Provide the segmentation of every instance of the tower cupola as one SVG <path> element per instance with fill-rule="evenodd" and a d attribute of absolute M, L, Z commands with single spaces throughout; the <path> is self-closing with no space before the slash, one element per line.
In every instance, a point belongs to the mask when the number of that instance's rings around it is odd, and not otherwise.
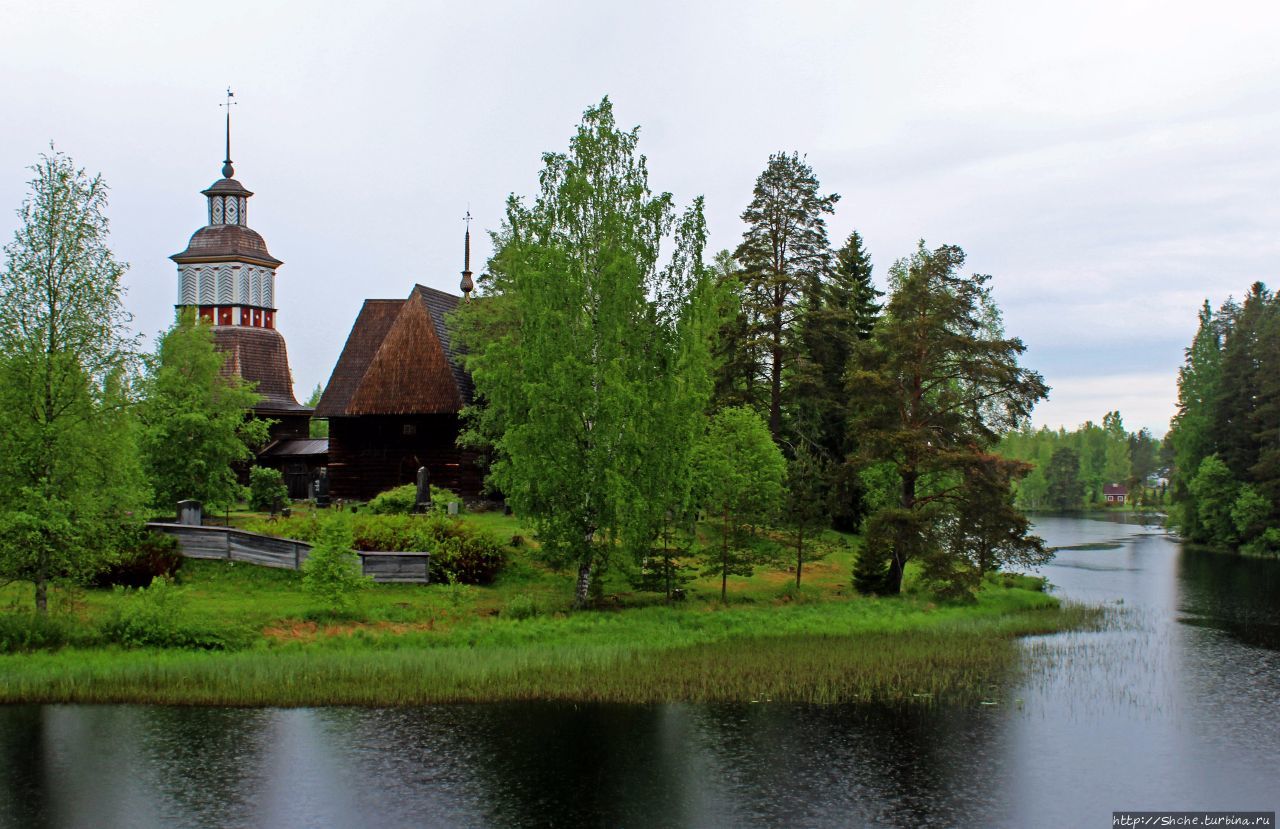
<path fill-rule="evenodd" d="M 230 106 L 234 104 L 229 88 L 227 94 L 227 150 L 221 177 L 201 193 L 207 198 L 206 224 L 195 231 L 184 250 L 170 257 L 178 269 L 177 311 L 190 309 L 213 325 L 214 347 L 228 355 L 224 371 L 254 383 L 263 400 L 253 408 L 262 416 L 269 416 L 306 437 L 305 425 L 296 428 L 281 418 L 311 411 L 296 402 L 284 339 L 277 328 L 276 271 L 283 263 L 271 255 L 262 236 L 247 225 L 247 201 L 253 194 L 236 179 L 230 156 Z"/>

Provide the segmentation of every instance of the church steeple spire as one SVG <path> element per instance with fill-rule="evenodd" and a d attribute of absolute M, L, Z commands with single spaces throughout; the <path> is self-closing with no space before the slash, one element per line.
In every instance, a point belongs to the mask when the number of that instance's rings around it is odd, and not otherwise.
<path fill-rule="evenodd" d="M 464 219 L 466 225 L 466 229 L 464 239 L 464 268 L 462 272 L 462 279 L 460 285 L 464 300 L 469 300 L 470 293 L 474 290 L 474 284 L 470 267 L 470 238 L 469 227 L 472 217 L 468 209 Z"/>
<path fill-rule="evenodd" d="M 231 100 L 235 95 L 228 85 L 226 92 L 226 102 L 218 106 L 226 108 L 226 149 L 222 173 L 223 177 L 229 179 L 234 176 L 234 170 L 230 156 L 230 107 L 238 104 Z"/>

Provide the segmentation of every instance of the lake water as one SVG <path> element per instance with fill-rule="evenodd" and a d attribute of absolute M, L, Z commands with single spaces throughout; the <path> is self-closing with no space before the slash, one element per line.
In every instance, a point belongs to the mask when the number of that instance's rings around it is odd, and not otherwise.
<path fill-rule="evenodd" d="M 1186 550 L 1156 527 L 1095 520 L 1044 517 L 1036 525 L 1049 544 L 1070 546 L 1043 570 L 1062 596 L 1115 609 L 1107 630 L 1026 640 L 1026 679 L 990 705 L 903 711 L 872 707 L 658 705 L 654 706 L 482 705 L 392 709 L 191 709 L 138 706 L 0 706 L 0 826 L 254 827 L 387 826 L 919 826 L 1108 827 L 1112 810 L 1276 810 L 1280 805 L 1280 565 Z"/>

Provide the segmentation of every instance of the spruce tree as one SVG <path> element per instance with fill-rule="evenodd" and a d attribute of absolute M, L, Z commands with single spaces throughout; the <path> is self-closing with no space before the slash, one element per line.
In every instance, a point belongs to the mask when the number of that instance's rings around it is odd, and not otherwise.
<path fill-rule="evenodd" d="M 849 406 L 843 380 L 859 343 L 870 337 L 881 308 L 877 300 L 882 295 L 872 283 L 872 264 L 856 229 L 834 257 L 834 266 L 806 304 L 798 322 L 803 350 L 792 376 L 787 395 L 791 416 L 792 439 L 798 444 L 810 447 L 828 471 L 824 483 L 826 499 L 830 504 L 832 524 L 837 530 L 856 532 L 863 514 L 861 485 L 854 468 L 841 462 L 856 450 L 856 439 L 848 430 Z"/>

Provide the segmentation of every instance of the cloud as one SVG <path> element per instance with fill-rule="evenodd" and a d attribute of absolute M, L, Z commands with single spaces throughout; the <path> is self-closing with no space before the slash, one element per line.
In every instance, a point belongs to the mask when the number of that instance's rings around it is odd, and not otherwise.
<path fill-rule="evenodd" d="M 1049 400 L 1038 405 L 1032 415 L 1033 425 L 1072 429 L 1087 421 L 1100 423 L 1104 414 L 1118 408 L 1131 431 L 1146 425 L 1156 436 L 1163 436 L 1176 409 L 1176 379 L 1162 372 L 1149 373 L 1122 373 L 1058 378 L 1053 384 Z"/>

